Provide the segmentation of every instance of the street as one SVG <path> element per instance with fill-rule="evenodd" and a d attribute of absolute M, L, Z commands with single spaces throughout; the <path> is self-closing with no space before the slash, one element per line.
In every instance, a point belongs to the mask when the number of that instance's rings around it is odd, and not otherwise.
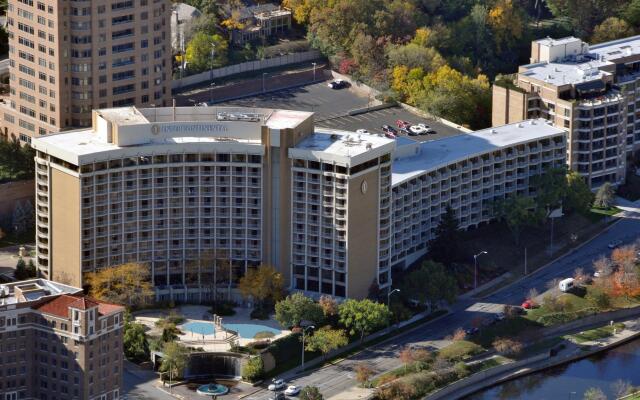
<path fill-rule="evenodd" d="M 141 369 L 136 365 L 126 360 L 124 361 L 123 376 L 124 395 L 122 398 L 126 400 L 175 400 L 175 398 L 156 388 L 155 385 L 157 382 L 157 374 L 152 371 Z"/>
<path fill-rule="evenodd" d="M 438 341 L 451 334 L 457 327 L 470 327 L 470 321 L 479 316 L 501 312 L 504 304 L 520 304 L 530 289 L 535 288 L 540 292 L 544 292 L 546 283 L 552 279 L 572 276 L 575 269 L 581 266 L 587 272 L 593 272 L 591 263 L 600 256 L 610 254 L 607 244 L 615 239 L 620 239 L 626 244 L 632 243 L 640 237 L 640 220 L 635 212 L 616 224 L 584 246 L 570 254 L 554 262 L 542 271 L 534 274 L 529 278 L 507 287 L 479 301 L 467 300 L 456 303 L 453 307 L 450 314 L 427 325 L 397 336 L 391 341 L 373 346 L 354 356 L 327 367 L 290 379 L 285 375 L 288 384 L 302 386 L 317 386 L 326 399 L 348 399 L 349 397 L 339 395 L 356 386 L 354 367 L 363 361 L 379 373 L 402 366 L 398 356 L 399 351 L 408 345 L 415 346 L 438 347 Z M 268 399 L 271 393 L 263 390 L 246 398 L 252 400 Z"/>

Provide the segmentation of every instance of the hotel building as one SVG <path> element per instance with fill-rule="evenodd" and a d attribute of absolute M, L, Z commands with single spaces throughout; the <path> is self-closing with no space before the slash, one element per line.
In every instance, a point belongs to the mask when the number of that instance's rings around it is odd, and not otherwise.
<path fill-rule="evenodd" d="M 203 301 L 211 298 L 214 281 L 231 290 L 246 270 L 266 263 L 281 270 L 291 288 L 315 295 L 330 294 L 339 297 L 365 297 L 372 281 L 384 288 L 391 284 L 391 267 L 406 267 L 423 254 L 448 203 L 457 211 L 462 227 L 474 226 L 492 219 L 491 202 L 512 194 L 534 194 L 529 186 L 529 177 L 566 162 L 565 131 L 538 119 L 423 143 L 404 138 L 394 140 L 376 135 L 364 135 L 315 127 L 312 113 L 286 110 L 193 107 L 140 109 L 124 108 L 93 111 L 93 128 L 34 139 L 36 155 L 37 265 L 42 275 L 54 280 L 65 278 L 75 285 L 82 285 L 82 274 L 111 265 L 137 261 L 149 265 L 158 298 L 189 302 Z"/>
<path fill-rule="evenodd" d="M 546 38 L 532 42 L 531 64 L 520 66 L 518 73 L 497 81 L 493 88 L 493 108 L 492 121 L 494 126 L 540 117 L 550 120 L 554 125 L 568 130 L 568 167 L 584 176 L 591 188 L 596 188 L 606 182 L 617 184 L 624 183 L 629 158 L 640 149 L 640 36 L 627 38 L 590 46 L 579 39 L 572 37 L 557 39 Z"/>
<path fill-rule="evenodd" d="M 123 307 L 97 301 L 84 297 L 81 289 L 41 279 L 35 279 L 0 285 L 0 394 L 0 399 L 69 400 L 73 399 L 100 400 L 119 400 L 122 386 L 123 345 L 122 341 Z"/>
<path fill-rule="evenodd" d="M 91 127 L 91 109 L 133 105 L 144 106 L 167 106 L 171 97 L 170 87 L 172 63 L 170 37 L 170 3 L 164 0 L 63 1 L 25 0 L 9 0 L 7 11 L 7 29 L 9 38 L 10 78 L 10 96 L 0 103 L 0 139 L 18 138 L 27 144 L 32 138 L 75 127 Z"/>

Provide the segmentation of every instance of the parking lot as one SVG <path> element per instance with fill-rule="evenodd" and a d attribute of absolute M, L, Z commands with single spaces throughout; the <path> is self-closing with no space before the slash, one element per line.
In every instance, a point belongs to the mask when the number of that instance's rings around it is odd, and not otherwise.
<path fill-rule="evenodd" d="M 350 89 L 335 90 L 328 88 L 326 81 L 315 84 L 219 103 L 215 105 L 289 109 L 315 112 L 315 119 L 317 127 L 354 131 L 358 129 L 365 129 L 373 133 L 381 133 L 381 126 L 387 124 L 396 128 L 395 121 L 399 119 L 405 120 L 413 124 L 423 123 L 435 130 L 436 134 L 432 134 L 412 137 L 417 140 L 426 141 L 461 134 L 460 130 L 438 122 L 420 117 L 400 107 L 395 107 L 349 116 L 348 112 L 354 109 L 361 109 L 373 104 L 373 99 L 360 96 Z"/>

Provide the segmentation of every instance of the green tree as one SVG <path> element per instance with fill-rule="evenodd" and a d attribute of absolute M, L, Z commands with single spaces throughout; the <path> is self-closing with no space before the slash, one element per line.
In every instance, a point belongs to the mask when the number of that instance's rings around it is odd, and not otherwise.
<path fill-rule="evenodd" d="M 610 17 L 606 19 L 594 29 L 591 39 L 591 43 L 595 44 L 632 36 L 635 34 L 633 27 L 628 24 L 626 20 L 615 17 Z"/>
<path fill-rule="evenodd" d="M 312 352 L 317 351 L 321 351 L 324 360 L 329 352 L 344 346 L 347 345 L 348 341 L 345 331 L 340 329 L 331 329 L 327 326 L 315 331 L 313 335 L 307 338 L 305 349 Z"/>
<path fill-rule="evenodd" d="M 275 316 L 276 320 L 285 328 L 289 328 L 293 326 L 300 326 L 301 321 L 306 320 L 311 322 L 314 324 L 319 324 L 324 318 L 323 310 L 321 306 L 312 299 L 301 294 L 303 293 L 297 292 L 276 303 L 275 308 L 276 313 Z"/>
<path fill-rule="evenodd" d="M 613 16 L 617 13 L 626 2 L 626 0 L 545 0 L 546 4 L 555 17 L 563 17 L 568 18 L 579 36 L 589 35 L 593 29 L 595 27 L 606 18 Z"/>
<path fill-rule="evenodd" d="M 434 303 L 444 300 L 450 304 L 455 301 L 457 286 L 455 278 L 445 266 L 439 263 L 428 260 L 426 260 L 419 269 L 408 274 L 402 281 L 402 293 L 408 298 L 417 300 L 421 303 L 427 303 L 431 309 Z"/>
<path fill-rule="evenodd" d="M 276 302 L 282 298 L 284 289 L 284 278 L 276 269 L 270 266 L 259 266 L 261 267 L 248 269 L 247 273 L 239 280 L 238 289 L 244 298 L 253 298 L 257 303 L 257 308 L 263 307 L 268 301 Z"/>
<path fill-rule="evenodd" d="M 26 268 L 26 264 L 22 257 L 20 257 L 16 265 L 16 268 L 14 272 L 14 278 L 19 281 L 24 280 L 29 278 L 28 272 Z"/>
<path fill-rule="evenodd" d="M 130 360 L 136 362 L 141 362 L 149 360 L 149 345 L 143 324 L 128 322 L 124 324 L 123 344 L 125 357 Z"/>
<path fill-rule="evenodd" d="M 612 185 L 608 182 L 606 182 L 596 191 L 594 202 L 594 206 L 600 208 L 608 208 L 613 205 L 614 195 L 615 193 Z"/>
<path fill-rule="evenodd" d="M 187 348 L 175 342 L 168 342 L 164 344 L 162 352 L 162 359 L 160 371 L 169 374 L 169 383 L 171 386 L 172 379 L 181 377 L 188 362 L 188 354 L 189 352 Z"/>
<path fill-rule="evenodd" d="M 452 207 L 447 205 L 445 212 L 441 217 L 435 232 L 435 237 L 428 244 L 430 258 L 449 267 L 454 262 L 460 259 L 460 248 L 459 244 L 461 240 L 461 233 L 459 229 L 459 222 Z"/>
<path fill-rule="evenodd" d="M 631 0 L 621 14 L 622 17 L 632 26 L 636 27 L 640 26 L 640 0 Z"/>
<path fill-rule="evenodd" d="M 585 181 L 585 178 L 581 176 L 575 171 L 569 171 L 566 178 L 567 180 L 567 192 L 563 204 L 570 210 L 580 212 L 588 212 L 594 200 L 594 196 Z"/>
<path fill-rule="evenodd" d="M 400 44 L 390 44 L 385 48 L 387 58 L 389 61 L 389 67 L 404 66 L 411 69 L 420 67 L 427 72 L 435 71 L 446 64 L 445 60 L 435 48 L 431 47 L 424 47 L 414 43 L 409 43 L 404 45 Z"/>
<path fill-rule="evenodd" d="M 542 212 L 536 208 L 536 204 L 533 198 L 526 196 L 512 196 L 496 203 L 496 213 L 498 217 L 505 221 L 514 238 L 516 244 L 518 246 L 521 232 L 524 227 L 537 224 L 542 218 Z"/>
<path fill-rule="evenodd" d="M 360 334 L 360 340 L 363 341 L 365 335 L 370 333 L 386 324 L 391 316 L 387 306 L 367 299 L 360 300 L 348 299 L 339 306 L 339 321 L 349 330 L 349 334 L 353 336 Z"/>
<path fill-rule="evenodd" d="M 242 370 L 242 378 L 250 382 L 254 382 L 262 378 L 264 374 L 264 367 L 262 358 L 258 355 L 253 357 L 249 359 L 245 365 Z"/>
<path fill-rule="evenodd" d="M 305 386 L 301 391 L 299 396 L 300 400 L 323 400 L 324 398 L 317 387 L 313 386 Z"/>
<path fill-rule="evenodd" d="M 33 261 L 33 259 L 30 259 L 26 269 L 27 273 L 29 278 L 35 278 L 37 275 L 37 270 L 35 265 Z"/>
<path fill-rule="evenodd" d="M 197 71 L 203 71 L 224 66 L 227 62 L 227 57 L 228 43 L 223 37 L 217 34 L 209 35 L 204 32 L 198 32 L 193 35 L 186 48 L 186 60 L 190 69 Z M 213 62 L 212 60 L 212 49 L 214 52 Z"/>
<path fill-rule="evenodd" d="M 163 325 L 161 340 L 166 343 L 171 342 L 172 342 L 178 339 L 178 336 L 181 332 L 176 326 L 174 323 L 168 322 Z"/>
<path fill-rule="evenodd" d="M 549 210 L 554 209 L 560 206 L 563 199 L 567 193 L 567 187 L 566 168 L 552 168 L 539 175 L 537 175 L 531 178 L 531 185 L 536 188 L 536 202 L 541 210 Z"/>

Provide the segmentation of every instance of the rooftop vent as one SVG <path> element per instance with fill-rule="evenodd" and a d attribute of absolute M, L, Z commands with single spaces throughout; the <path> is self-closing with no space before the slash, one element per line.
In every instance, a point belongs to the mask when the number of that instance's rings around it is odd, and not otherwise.
<path fill-rule="evenodd" d="M 517 126 L 519 128 L 523 128 L 523 125 L 520 123 L 518 123 Z"/>
<path fill-rule="evenodd" d="M 372 144 L 371 143 L 367 143 L 366 145 L 366 149 L 369 150 L 373 149 L 372 148 Z"/>
<path fill-rule="evenodd" d="M 491 134 L 497 134 L 498 133 L 496 129 L 491 129 Z"/>
<path fill-rule="evenodd" d="M 217 112 L 217 121 L 235 121 L 256 122 L 260 122 L 262 115 L 257 113 L 230 112 Z"/>
<path fill-rule="evenodd" d="M 334 141 L 338 140 L 340 136 L 334 133 L 333 135 L 332 133 L 330 137 L 332 141 Z"/>

